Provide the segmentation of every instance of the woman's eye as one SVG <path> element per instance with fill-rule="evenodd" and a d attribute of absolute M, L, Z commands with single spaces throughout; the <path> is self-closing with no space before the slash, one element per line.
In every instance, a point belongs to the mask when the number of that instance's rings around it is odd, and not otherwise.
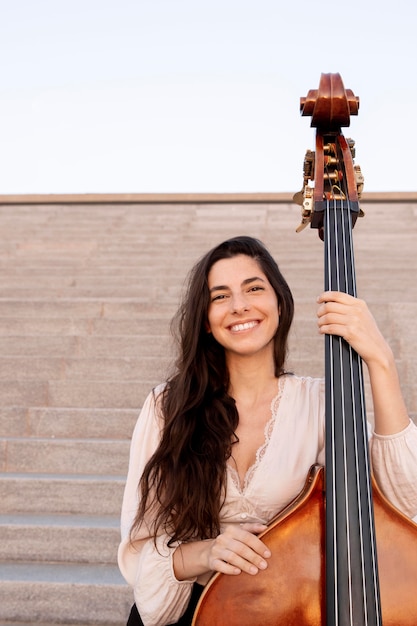
<path fill-rule="evenodd" d="M 265 289 L 261 286 L 254 286 L 250 288 L 249 291 L 262 291 Z"/>
<path fill-rule="evenodd" d="M 226 297 L 226 295 L 224 294 L 218 294 L 220 295 L 213 296 L 211 301 L 213 302 L 225 299 Z"/>

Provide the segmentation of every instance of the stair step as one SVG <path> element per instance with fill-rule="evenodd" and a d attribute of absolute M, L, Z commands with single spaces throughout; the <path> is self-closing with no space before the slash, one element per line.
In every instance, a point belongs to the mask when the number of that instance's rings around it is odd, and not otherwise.
<path fill-rule="evenodd" d="M 0 561 L 32 561 L 45 562 L 52 561 L 59 562 L 100 563 L 115 564 L 118 546 L 120 539 L 120 521 L 119 516 L 56 515 L 34 514 L 6 515 L 2 514 L 0 518 L 0 529 L 2 540 L 0 544 Z M 101 550 L 96 550 L 99 544 Z"/>
<path fill-rule="evenodd" d="M 156 358 L 165 357 L 167 353 L 167 347 L 172 343 L 168 334 L 161 333 L 154 335 L 148 333 L 144 336 L 136 335 L 101 336 L 49 335 L 27 334 L 0 336 L 0 353 L 2 357 L 16 357 L 37 358 L 41 357 L 58 358 L 99 358 L 148 357 Z"/>
<path fill-rule="evenodd" d="M 73 439 L 78 438 L 130 439 L 132 432 L 140 411 L 140 407 L 129 409 L 66 408 L 47 408 L 3 407 L 0 413 L 0 433 L 5 437 L 29 437 Z"/>
<path fill-rule="evenodd" d="M 104 584 L 125 586 L 126 584 L 117 566 L 109 566 L 105 564 L 96 564 L 72 563 L 68 564 L 54 563 L 40 563 L 24 562 L 20 563 L 8 562 L 2 562 L 1 575 L 1 580 L 28 582 L 37 581 L 41 582 L 74 583 L 81 584 L 85 583 L 92 584 L 104 583 Z"/>
<path fill-rule="evenodd" d="M 32 622 L 10 621 L 5 621 L 3 620 L 0 622 L 1 626 L 32 626 L 36 622 L 30 621 Z M 101 622 L 94 621 L 89 624 L 85 622 L 81 624 L 77 619 L 76 626 L 97 626 L 98 622 L 102 626 L 115 626 L 107 622 L 99 621 Z M 57 626 L 56 618 L 53 622 L 46 622 L 42 619 L 41 621 L 37 621 L 35 626 Z M 74 626 L 74 623 L 69 624 L 68 622 L 64 623 L 60 621 L 58 626 Z M 124 623 L 120 622 L 121 626 L 127 621 L 125 619 Z"/>
<path fill-rule="evenodd" d="M 114 382 L 110 380 L 105 382 L 93 381 L 50 381 L 48 385 L 48 400 L 43 405 L 54 407 L 87 408 L 106 408 L 113 407 L 117 409 L 134 409 L 141 406 L 152 388 L 164 379 L 155 374 L 154 378 L 148 376 L 144 379 L 128 382 Z M 32 403 L 32 405 L 41 407 L 43 403 Z M 20 406 L 23 402 L 14 402 Z"/>
<path fill-rule="evenodd" d="M 95 624 L 120 625 L 126 623 L 132 603 L 132 593 L 119 573 L 117 566 L 106 565 L 39 563 L 12 563 L 2 562 L 0 566 L 0 607 L 2 621 L 23 622 L 34 624 L 44 623 Z"/>
<path fill-rule="evenodd" d="M 60 337 L 71 336 L 83 337 L 88 336 L 97 336 L 108 337 L 114 335 L 139 336 L 154 336 L 159 334 L 166 335 L 169 323 L 169 317 L 156 314 L 146 319 L 139 318 L 127 319 L 122 318 L 116 319 L 72 317 L 33 317 L 29 316 L 23 317 L 12 315 L 1 316 L 0 336 L 16 336 L 21 335 L 28 336 L 32 335 L 42 337 L 51 335 Z"/>
<path fill-rule="evenodd" d="M 0 396 L 4 407 L 17 407 L 21 406 L 34 407 L 81 408 L 87 409 L 94 408 L 136 409 L 142 405 L 146 397 L 152 388 L 163 380 L 164 376 L 155 374 L 153 378 L 147 373 L 145 378 L 128 382 L 124 381 L 105 381 L 71 380 L 62 381 L 52 380 L 0 380 Z"/>
<path fill-rule="evenodd" d="M 128 440 L 74 439 L 47 439 L 35 438 L 9 438 L 0 439 L 0 470 L 7 473 L 64 474 L 126 475 L 130 445 Z"/>
<path fill-rule="evenodd" d="M 52 381 L 67 379 L 77 380 L 78 379 L 94 381 L 117 380 L 132 380 L 148 377 L 163 376 L 172 359 L 168 357 L 141 356 L 137 358 L 125 356 L 116 357 L 78 358 L 5 356 L 0 356 L 0 380 L 31 380 L 31 379 Z"/>
<path fill-rule="evenodd" d="M 120 516 L 121 506 L 126 476 L 69 475 L 44 474 L 9 474 L 1 473 L 0 478 L 0 500 L 3 514 L 35 513 L 40 514 L 46 511 L 50 514 L 63 514 L 105 516 Z"/>
<path fill-rule="evenodd" d="M 48 288 L 26 287 L 5 287 L 1 288 L 2 299 L 18 299 L 24 301 L 41 298 L 47 300 L 51 300 L 55 298 L 66 299 L 74 299 L 74 298 L 107 300 L 114 299 L 136 298 L 141 301 L 140 294 L 144 292 L 142 286 L 127 285 L 125 286 L 106 284 L 101 287 L 97 285 L 83 288 L 79 287 L 75 290 L 72 286 L 66 288 L 61 285 L 52 286 Z M 172 288 L 160 287 L 155 286 L 149 296 L 152 302 L 156 300 L 161 296 L 161 291 L 164 290 L 165 307 L 170 304 L 174 306 L 177 304 L 179 296 L 178 286 L 174 285 Z"/>
<path fill-rule="evenodd" d="M 42 298 L 19 299 L 15 298 L 0 298 L 0 317 L 19 317 L 66 318 L 70 317 L 79 318 L 99 318 L 103 317 L 116 318 L 132 318 L 142 316 L 146 317 L 157 314 L 160 319 L 162 315 L 170 318 L 175 311 L 176 303 L 154 302 L 147 297 L 140 298 L 113 298 L 109 299 L 88 297 L 82 298 L 62 298 L 58 299 Z"/>
<path fill-rule="evenodd" d="M 6 407 L 21 406 L 48 406 L 48 382 L 36 380 L 23 380 L 17 381 L 13 380 L 0 380 L 0 394 L 2 405 Z"/>

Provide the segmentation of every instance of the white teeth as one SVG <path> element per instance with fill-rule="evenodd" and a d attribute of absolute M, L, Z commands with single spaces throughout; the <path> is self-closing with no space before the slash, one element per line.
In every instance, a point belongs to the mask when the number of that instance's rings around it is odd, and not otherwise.
<path fill-rule="evenodd" d="M 231 330 L 234 331 L 241 331 L 246 330 L 252 328 L 257 325 L 257 322 L 253 321 L 253 322 L 244 323 L 235 325 L 231 327 Z"/>

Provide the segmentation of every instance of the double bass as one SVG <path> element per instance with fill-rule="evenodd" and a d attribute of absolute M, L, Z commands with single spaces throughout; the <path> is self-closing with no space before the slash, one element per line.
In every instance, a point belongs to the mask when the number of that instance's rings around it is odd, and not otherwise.
<path fill-rule="evenodd" d="M 326 416 L 325 467 L 313 466 L 298 497 L 276 516 L 260 536 L 272 553 L 267 569 L 254 576 L 242 573 L 237 577 L 216 573 L 204 589 L 195 611 L 192 626 L 413 626 L 417 623 L 417 525 L 388 502 L 373 479 L 370 467 L 363 372 L 360 356 L 340 337 L 326 335 L 325 342 Z M 311 124 L 316 130 L 316 151 L 307 151 L 304 163 L 304 187 L 294 198 L 302 207 L 302 228 L 308 224 L 317 229 L 324 244 L 324 290 L 338 290 L 356 296 L 356 286 L 352 230 L 361 211 L 359 202 L 363 179 L 360 168 L 354 164 L 354 142 L 344 137 L 340 129 L 350 125 L 350 116 L 358 114 L 359 100 L 351 90 L 345 89 L 340 74 L 322 74 L 318 90 L 310 90 L 306 98 L 301 98 L 301 114 L 312 118 Z"/>

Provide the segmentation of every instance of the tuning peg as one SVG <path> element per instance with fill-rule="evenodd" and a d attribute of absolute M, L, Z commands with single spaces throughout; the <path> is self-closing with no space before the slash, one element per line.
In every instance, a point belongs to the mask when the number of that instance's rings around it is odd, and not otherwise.
<path fill-rule="evenodd" d="M 293 195 L 293 201 L 294 203 L 300 205 L 298 206 L 303 206 L 304 198 L 304 191 L 302 190 Z"/>

